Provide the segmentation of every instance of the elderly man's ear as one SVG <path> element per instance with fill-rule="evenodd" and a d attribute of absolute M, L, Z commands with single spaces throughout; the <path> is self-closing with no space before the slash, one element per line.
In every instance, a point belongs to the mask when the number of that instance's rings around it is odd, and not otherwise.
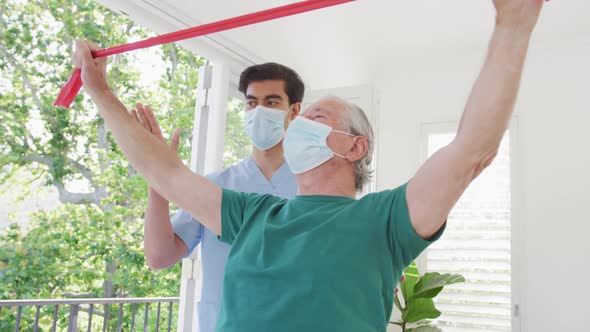
<path fill-rule="evenodd" d="M 369 144 L 367 138 L 363 136 L 355 136 L 353 145 L 345 155 L 348 160 L 352 162 L 358 161 L 364 157 L 368 152 L 368 148 Z"/>

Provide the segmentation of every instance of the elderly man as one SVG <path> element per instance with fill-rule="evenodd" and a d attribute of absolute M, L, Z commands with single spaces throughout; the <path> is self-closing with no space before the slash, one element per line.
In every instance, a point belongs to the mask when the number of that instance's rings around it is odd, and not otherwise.
<path fill-rule="evenodd" d="M 366 177 L 360 172 L 368 162 L 373 142 L 370 128 L 362 112 L 355 106 L 333 98 L 319 101 L 290 123 L 284 142 L 285 158 L 290 168 L 297 176 L 300 194 L 290 201 L 267 195 L 240 193 L 222 189 L 207 179 L 191 172 L 168 147 L 136 123 L 106 84 L 106 66 L 103 60 L 93 60 L 90 45 L 80 41 L 73 61 L 82 69 L 82 80 L 117 141 L 132 164 L 160 194 L 190 213 L 232 247 L 226 267 L 222 306 L 216 331 L 384 331 L 392 308 L 394 282 L 398 280 L 403 269 L 433 240 L 439 236 L 450 210 L 470 183 L 494 158 L 512 112 L 531 35 L 543 5 L 543 0 L 494 0 L 498 16 L 487 59 L 470 96 L 456 138 L 432 156 L 407 183 L 395 189 L 368 195 L 358 201 L 354 199 L 355 192 Z"/>

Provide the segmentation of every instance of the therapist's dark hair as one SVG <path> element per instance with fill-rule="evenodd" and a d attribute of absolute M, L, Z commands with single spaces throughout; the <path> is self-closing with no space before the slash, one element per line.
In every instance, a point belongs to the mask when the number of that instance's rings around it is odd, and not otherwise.
<path fill-rule="evenodd" d="M 299 102 L 302 102 L 304 95 L 304 84 L 300 76 L 292 69 L 286 66 L 272 62 L 254 65 L 247 68 L 241 73 L 239 83 L 239 91 L 245 95 L 249 84 L 253 82 L 268 80 L 279 80 L 285 82 L 285 92 L 289 99 L 289 105 Z"/>

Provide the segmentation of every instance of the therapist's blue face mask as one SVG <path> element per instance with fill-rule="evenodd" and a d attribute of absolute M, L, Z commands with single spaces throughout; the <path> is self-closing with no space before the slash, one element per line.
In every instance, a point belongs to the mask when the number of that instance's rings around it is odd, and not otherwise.
<path fill-rule="evenodd" d="M 289 126 L 283 144 L 285 159 L 289 167 L 294 174 L 300 174 L 315 168 L 330 160 L 335 155 L 343 158 L 345 157 L 334 152 L 327 144 L 327 138 L 331 132 L 347 135 L 354 137 L 353 134 L 336 130 L 325 124 L 307 119 L 299 115 Z"/>
<path fill-rule="evenodd" d="M 262 106 L 258 106 L 255 108 L 246 112 L 245 121 L 245 131 L 252 142 L 259 150 L 267 150 L 277 145 L 285 136 L 285 131 L 284 127 L 285 117 L 288 112 L 281 110 L 273 109 Z"/>

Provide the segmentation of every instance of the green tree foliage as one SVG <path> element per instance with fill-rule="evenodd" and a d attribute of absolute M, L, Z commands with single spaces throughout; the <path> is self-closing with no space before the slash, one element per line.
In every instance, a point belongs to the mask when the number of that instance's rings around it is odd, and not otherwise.
<path fill-rule="evenodd" d="M 106 129 L 89 97 L 82 92 L 69 109 L 51 106 L 61 87 L 72 71 L 71 55 L 75 39 L 92 39 L 104 48 L 148 37 L 151 33 L 123 16 L 112 12 L 89 0 L 0 0 L 0 184 L 9 181 L 20 171 L 26 171 L 57 190 L 62 205 L 54 211 L 36 213 L 25 231 L 15 224 L 0 233 L 0 299 L 83 297 L 120 297 L 173 296 L 178 293 L 179 266 L 160 272 L 151 271 L 145 264 L 143 253 L 143 218 L 147 193 L 146 184 L 129 165 Z M 114 56 L 109 61 L 109 84 L 128 106 L 141 102 L 152 105 L 166 134 L 177 128 L 184 128 L 179 154 L 185 161 L 191 156 L 189 144 L 193 118 L 198 70 L 205 60 L 174 45 L 167 45 L 158 50 L 166 70 L 155 84 L 146 81 L 141 74 L 151 69 L 139 67 L 137 53 Z M 242 149 L 250 145 L 241 137 L 242 124 L 236 110 L 240 105 L 235 101 L 228 122 L 228 133 L 242 139 L 241 143 L 229 138 L 232 162 L 244 156 Z M 0 330 L 6 330 L 6 320 L 0 319 Z"/>
<path fill-rule="evenodd" d="M 242 101 L 230 98 L 228 105 L 227 120 L 227 124 L 225 134 L 224 167 L 228 167 L 238 162 L 248 156 L 253 148 L 247 135 L 243 129 L 244 127 L 244 104 Z"/>

